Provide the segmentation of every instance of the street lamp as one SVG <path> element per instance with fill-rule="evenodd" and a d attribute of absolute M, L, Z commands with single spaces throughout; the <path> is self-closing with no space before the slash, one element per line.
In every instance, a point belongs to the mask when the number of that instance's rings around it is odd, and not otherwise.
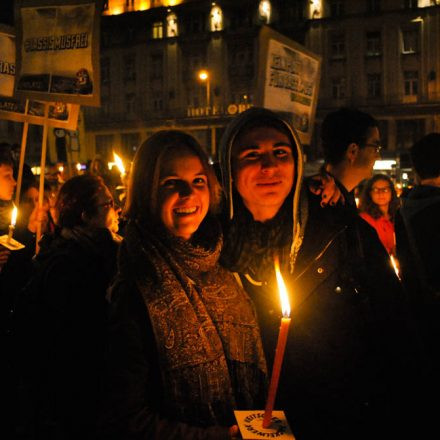
<path fill-rule="evenodd" d="M 202 82 L 206 82 L 206 106 L 209 107 L 210 103 L 210 83 L 209 72 L 206 70 L 200 70 L 198 73 L 198 77 Z"/>

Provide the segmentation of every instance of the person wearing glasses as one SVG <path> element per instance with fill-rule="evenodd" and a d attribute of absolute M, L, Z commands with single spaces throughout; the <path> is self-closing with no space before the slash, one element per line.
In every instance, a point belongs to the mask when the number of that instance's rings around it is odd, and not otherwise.
<path fill-rule="evenodd" d="M 399 207 L 399 200 L 393 182 L 389 176 L 382 174 L 377 174 L 367 181 L 360 198 L 360 216 L 372 226 L 376 229 L 378 235 L 380 240 L 389 254 L 395 255 L 395 244 L 394 221 L 395 214 Z"/>
<path fill-rule="evenodd" d="M 35 418 L 35 439 L 88 439 L 93 437 L 99 394 L 100 381 L 103 374 L 106 342 L 106 290 L 116 271 L 116 255 L 120 238 L 116 233 L 118 229 L 118 213 L 109 190 L 99 176 L 81 175 L 67 180 L 61 188 L 56 201 L 57 223 L 54 234 L 44 235 L 40 243 L 40 250 L 35 258 L 32 278 L 17 307 L 17 328 L 21 347 L 24 382 L 29 395 Z"/>
<path fill-rule="evenodd" d="M 325 169 L 334 177 L 346 200 L 346 204 L 355 209 L 354 190 L 363 180 L 371 178 L 375 161 L 380 158 L 380 152 L 382 148 L 378 126 L 378 122 L 370 115 L 356 109 L 342 108 L 327 115 L 322 124 L 321 131 L 322 144 L 325 160 Z"/>

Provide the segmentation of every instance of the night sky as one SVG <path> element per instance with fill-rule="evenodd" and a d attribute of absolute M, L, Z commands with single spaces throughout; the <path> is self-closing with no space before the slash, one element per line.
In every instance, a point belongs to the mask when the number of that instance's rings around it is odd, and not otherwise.
<path fill-rule="evenodd" d="M 13 25 L 14 19 L 14 1 L 12 0 L 1 0 L 0 11 L 0 23 L 8 24 L 9 25 Z"/>

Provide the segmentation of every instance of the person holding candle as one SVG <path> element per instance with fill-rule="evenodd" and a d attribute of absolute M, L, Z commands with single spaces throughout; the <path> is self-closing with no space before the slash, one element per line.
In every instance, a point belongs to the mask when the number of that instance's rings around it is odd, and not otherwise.
<path fill-rule="evenodd" d="M 302 188 L 302 150 L 296 133 L 281 117 L 266 109 L 252 108 L 234 118 L 222 138 L 219 151 L 223 185 L 226 193 L 226 212 L 224 217 L 225 245 L 221 260 L 226 267 L 239 273 L 244 286 L 256 304 L 268 365 L 272 366 L 280 320 L 279 303 L 274 284 L 273 255 L 279 255 L 281 268 L 289 290 L 292 304 L 291 325 L 275 408 L 285 410 L 294 434 L 300 439 L 315 439 L 330 436 L 342 439 L 369 438 L 378 432 L 392 432 L 396 427 L 398 413 L 393 406 L 399 399 L 396 390 L 409 362 L 404 343 L 411 341 L 405 326 L 404 299 L 397 279 L 389 264 L 389 259 L 374 230 L 358 216 L 351 190 L 363 179 L 371 176 L 379 140 L 378 124 L 370 115 L 357 111 L 343 113 L 342 131 L 336 131 L 335 141 L 341 149 L 326 156 L 331 160 L 328 170 L 334 177 L 345 199 L 345 205 L 321 207 L 321 198 Z"/>
<path fill-rule="evenodd" d="M 4 414 L 4 424 L 2 427 L 2 433 L 6 433 L 6 437 L 13 438 L 17 420 L 17 387 L 18 381 L 15 372 L 15 350 L 14 346 L 15 340 L 12 333 L 12 321 L 11 310 L 15 303 L 15 292 L 8 288 L 10 279 L 8 275 L 11 258 L 11 251 L 0 244 L 0 350 L 2 354 L 2 360 L 0 363 L 0 385 L 1 393 L 0 402 L 6 411 Z M 0 146 L 0 235 L 7 235 L 9 232 L 9 226 L 11 223 L 11 216 L 13 207 L 12 200 L 16 184 L 13 174 L 13 158 L 8 144 L 1 143 Z"/>
<path fill-rule="evenodd" d="M 393 182 L 389 176 L 382 174 L 377 174 L 367 181 L 361 193 L 360 204 L 359 208 L 361 217 L 373 227 L 374 227 L 382 243 L 389 254 L 395 255 L 395 245 L 394 218 L 400 204 Z"/>
<path fill-rule="evenodd" d="M 162 131 L 154 134 L 141 145 L 135 156 L 129 186 L 126 214 L 129 219 L 118 262 L 118 276 L 111 290 L 111 325 L 110 348 L 111 353 L 108 406 L 103 417 L 101 436 L 106 439 L 188 439 L 209 440 L 234 438 L 237 432 L 233 410 L 259 408 L 264 404 L 266 366 L 253 305 L 232 274 L 217 264 L 223 242 L 220 226 L 215 216 L 220 200 L 220 188 L 205 153 L 192 136 L 179 131 Z"/>

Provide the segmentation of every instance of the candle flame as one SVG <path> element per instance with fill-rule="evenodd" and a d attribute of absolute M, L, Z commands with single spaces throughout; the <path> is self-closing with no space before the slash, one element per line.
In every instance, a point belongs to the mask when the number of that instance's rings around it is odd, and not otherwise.
<path fill-rule="evenodd" d="M 17 208 L 14 204 L 14 207 L 12 211 L 11 220 L 11 225 L 14 226 L 16 225 L 17 214 L 18 212 Z"/>
<path fill-rule="evenodd" d="M 283 317 L 288 318 L 290 315 L 290 307 L 287 290 L 286 286 L 280 271 L 279 258 L 276 256 L 274 260 L 276 277 L 279 291 L 281 303 Z"/>
<path fill-rule="evenodd" d="M 400 275 L 398 266 L 397 261 L 391 253 L 390 255 L 390 260 L 397 277 L 400 279 Z"/>
<path fill-rule="evenodd" d="M 125 168 L 122 160 L 114 151 L 113 154 L 116 165 L 119 170 L 121 174 L 125 174 Z"/>

